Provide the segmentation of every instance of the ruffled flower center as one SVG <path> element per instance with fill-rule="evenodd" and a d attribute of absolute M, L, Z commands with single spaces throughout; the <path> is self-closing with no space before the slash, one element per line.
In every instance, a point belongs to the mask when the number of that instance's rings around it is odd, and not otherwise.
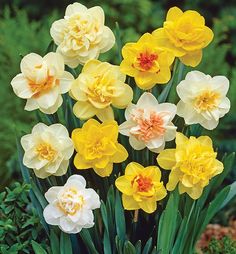
<path fill-rule="evenodd" d="M 136 61 L 133 66 L 141 71 L 149 71 L 154 70 L 152 71 L 158 72 L 159 70 L 159 65 L 157 61 L 158 57 L 158 55 L 157 54 L 146 51 L 147 52 L 141 52 L 138 56 Z"/>
<path fill-rule="evenodd" d="M 130 133 L 135 136 L 138 140 L 146 142 L 150 141 L 150 140 L 164 135 L 165 131 L 163 116 L 165 115 L 161 114 L 157 114 L 156 112 L 151 112 L 149 116 L 150 117 L 145 117 L 145 115 L 144 110 L 140 109 L 139 110 L 138 109 L 139 113 L 138 115 L 133 115 L 133 121 L 137 122 L 138 127 L 132 128 L 131 127 Z"/>
<path fill-rule="evenodd" d="M 137 191 L 140 192 L 148 192 L 152 189 L 153 185 L 152 180 L 151 178 L 140 175 L 139 175 L 137 176 L 133 179 L 133 180 L 131 184 L 133 185 L 131 186 L 135 186 L 136 189 L 137 187 Z"/>
<path fill-rule="evenodd" d="M 36 148 L 36 153 L 37 153 L 39 158 L 47 160 L 50 162 L 54 160 L 56 156 L 57 152 L 49 143 L 40 143 Z"/>
<path fill-rule="evenodd" d="M 78 190 L 75 188 L 71 187 L 63 192 L 59 197 L 58 200 L 58 205 L 61 210 L 66 214 L 69 215 L 73 215 L 80 210 L 83 206 L 85 202 L 83 196 L 79 194 Z"/>
<path fill-rule="evenodd" d="M 218 93 L 214 91 L 204 91 L 204 92 L 197 96 L 195 100 L 195 107 L 201 111 L 206 111 L 211 110 L 217 107 L 218 103 L 218 101 L 220 97 L 219 93 Z"/>

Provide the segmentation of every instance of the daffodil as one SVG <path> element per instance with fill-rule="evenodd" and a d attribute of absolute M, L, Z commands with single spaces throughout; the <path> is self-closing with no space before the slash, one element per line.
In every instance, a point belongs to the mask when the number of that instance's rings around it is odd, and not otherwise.
<path fill-rule="evenodd" d="M 31 134 L 24 135 L 21 139 L 21 144 L 24 150 L 23 163 L 26 167 L 33 169 L 36 176 L 40 178 L 45 178 L 51 175 L 59 176 L 64 175 L 67 171 L 69 164 L 69 160 L 73 154 L 74 150 L 73 142 L 70 138 L 67 129 L 63 125 L 59 124 L 55 124 L 48 126 L 42 123 L 39 123 L 33 127 Z"/>
<path fill-rule="evenodd" d="M 79 232 L 84 228 L 89 228 L 93 227 L 94 223 L 94 216 L 92 210 L 96 209 L 100 207 L 100 202 L 98 194 L 94 190 L 90 188 L 86 188 L 86 180 L 82 176 L 78 175 L 71 175 L 64 186 L 54 186 L 49 189 L 45 194 L 45 198 L 49 203 L 45 208 L 43 212 L 44 219 L 48 224 L 58 226 L 63 231 L 69 234 L 75 234 Z"/>
<path fill-rule="evenodd" d="M 159 46 L 155 37 L 149 33 L 145 33 L 136 43 L 128 43 L 122 48 L 122 52 L 123 60 L 120 66 L 123 73 L 128 75 L 134 78 L 137 85 L 142 89 L 146 90 L 152 88 L 156 84 L 165 84 L 170 80 L 171 76 L 170 66 L 171 66 L 174 60 L 174 54 L 164 48 Z"/>
<path fill-rule="evenodd" d="M 96 173 L 102 177 L 109 176 L 113 169 L 113 163 L 119 163 L 125 161 L 128 156 L 126 149 L 117 141 L 118 135 L 118 124 L 114 121 L 107 121 L 101 124 L 97 120 L 91 119 L 84 124 L 82 128 L 75 129 L 72 133 L 72 139 L 74 143 L 77 153 L 74 159 L 74 164 L 77 169 L 82 170 L 86 169 L 93 168 Z"/>
<path fill-rule="evenodd" d="M 79 118 L 84 119 L 92 118 L 95 114 L 101 121 L 114 119 L 113 111 L 111 105 L 117 108 L 125 108 L 132 100 L 133 96 L 133 92 L 130 86 L 125 84 L 125 80 L 126 76 L 120 72 L 120 67 L 118 66 L 112 65 L 106 62 L 101 62 L 97 60 L 89 60 L 85 65 L 81 73 L 77 79 L 73 82 L 70 93 L 73 98 L 77 101 L 74 106 L 73 109 L 74 114 Z"/>
<path fill-rule="evenodd" d="M 166 141 L 170 141 L 174 139 L 176 134 L 176 126 L 171 122 L 176 114 L 176 105 L 169 103 L 163 103 L 159 104 L 156 98 L 150 93 L 145 92 L 139 99 L 136 105 L 131 103 L 126 109 L 125 114 L 126 121 L 119 126 L 119 132 L 124 135 L 129 137 L 129 142 L 132 147 L 136 150 L 141 150 L 146 147 L 150 150 L 157 153 L 164 149 Z"/>
<path fill-rule="evenodd" d="M 74 3 L 67 6 L 64 18 L 56 21 L 51 26 L 50 33 L 54 41 L 58 46 L 57 50 L 63 57 L 67 65 L 73 68 L 77 67 L 79 64 L 83 64 L 90 59 L 94 59 L 98 58 L 99 54 L 107 51 L 112 48 L 115 43 L 115 38 L 113 33 L 108 27 L 104 25 L 105 18 L 103 9 L 101 7 L 97 6 L 88 9 L 83 5 L 79 3 Z"/>
<path fill-rule="evenodd" d="M 27 99 L 27 102 L 25 106 L 25 110 L 30 111 L 38 109 L 44 113 L 49 114 L 54 114 L 61 105 L 63 101 L 61 94 L 63 94 L 69 91 L 73 80 L 74 80 L 73 76 L 68 72 L 64 71 L 64 62 L 61 54 L 51 52 L 43 57 L 35 53 L 31 53 L 25 56 L 22 60 L 20 65 L 21 73 L 15 76 L 11 82 L 14 91 L 17 96 L 24 99 Z"/>
<path fill-rule="evenodd" d="M 226 97 L 229 87 L 229 81 L 226 77 L 222 76 L 218 76 L 212 77 L 201 72 L 197 71 L 192 71 L 187 74 L 185 80 L 181 81 L 179 85 L 177 85 L 177 92 L 180 98 L 181 99 L 177 105 L 177 114 L 184 118 L 186 124 L 195 124 L 199 123 L 201 125 L 205 128 L 209 130 L 216 128 L 219 122 L 219 118 L 223 117 L 230 109 L 230 100 Z"/>
<path fill-rule="evenodd" d="M 203 191 L 204 187 L 208 185 L 210 180 L 215 176 L 219 174 L 223 171 L 223 163 L 216 159 L 217 153 L 213 149 L 212 140 L 207 136 L 202 136 L 197 138 L 192 136 L 189 138 L 180 133 L 177 133 L 176 138 L 176 149 L 168 149 L 164 150 L 158 155 L 157 160 L 158 164 L 164 169 L 171 170 L 167 186 L 167 190 L 172 191 L 178 184 L 179 193 L 181 194 L 186 192 L 192 199 L 198 199 L 201 195 Z"/>
<path fill-rule="evenodd" d="M 175 56 L 180 58 L 180 61 L 186 65 L 194 67 L 198 65 L 202 58 L 202 49 L 206 47 L 212 40 L 214 35 L 211 29 L 205 25 L 205 18 L 195 11 L 189 10 L 184 12 L 177 7 L 173 7 L 169 9 L 163 27 L 156 30 L 152 33 L 155 37 L 159 45 L 165 47 L 173 52 Z"/>
<path fill-rule="evenodd" d="M 130 162 L 127 166 L 125 170 L 125 175 L 121 176 L 116 179 L 115 184 L 118 190 L 122 192 L 122 201 L 123 205 L 126 210 L 134 210 L 141 209 L 148 213 L 154 212 L 157 208 L 157 202 L 163 199 L 167 194 L 167 192 L 161 181 L 161 173 L 160 169 L 156 166 L 152 166 L 144 167 L 138 163 L 134 162 Z"/>

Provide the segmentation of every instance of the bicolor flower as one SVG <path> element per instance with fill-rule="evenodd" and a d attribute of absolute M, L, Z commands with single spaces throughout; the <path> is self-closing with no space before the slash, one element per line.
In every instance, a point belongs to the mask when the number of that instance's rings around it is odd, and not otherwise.
<path fill-rule="evenodd" d="M 62 231 L 69 234 L 75 234 L 79 232 L 84 228 L 89 228 L 93 227 L 94 223 L 94 216 L 92 211 L 100 207 L 100 202 L 98 194 L 94 190 L 90 188 L 86 188 L 86 181 L 82 176 L 78 175 L 71 175 L 64 186 L 54 186 L 49 189 L 45 194 L 45 198 L 49 203 L 45 208 L 43 212 L 44 217 L 46 222 L 51 225 L 59 226 Z"/>
<path fill-rule="evenodd" d="M 48 126 L 42 123 L 39 123 L 33 127 L 31 134 L 24 135 L 21 139 L 21 144 L 24 150 L 23 164 L 27 167 L 33 169 L 35 174 L 39 178 L 45 178 L 51 175 L 59 176 L 64 175 L 67 171 L 69 164 L 69 160 L 73 154 L 74 150 L 73 142 L 70 138 L 67 129 L 63 125 L 59 124 L 55 124 Z"/>
<path fill-rule="evenodd" d="M 126 121 L 119 126 L 119 132 L 124 135 L 129 137 L 129 141 L 131 146 L 136 150 L 141 150 L 146 147 L 150 150 L 157 153 L 164 149 L 166 141 L 170 141 L 174 139 L 176 134 L 176 126 L 173 125 L 172 121 L 176 113 L 176 105 L 169 103 L 163 103 L 159 104 L 156 98 L 150 93 L 145 92 L 139 99 L 136 105 L 130 104 L 125 111 L 125 115 Z"/>
<path fill-rule="evenodd" d="M 176 57 L 179 57 L 181 62 L 188 66 L 194 67 L 198 65 L 202 58 L 202 49 L 206 47 L 212 40 L 214 35 L 211 29 L 205 25 L 205 18 L 195 11 L 189 10 L 184 12 L 177 7 L 169 8 L 166 19 L 162 28 L 157 29 L 153 33 L 159 45 L 168 49 L 172 51 Z"/>
<path fill-rule="evenodd" d="M 126 160 L 128 156 L 126 149 L 117 141 L 118 137 L 118 124 L 114 121 L 107 121 L 101 124 L 97 121 L 93 119 L 89 119 L 83 126 L 82 128 L 78 128 L 72 131 L 72 139 L 74 143 L 77 153 L 74 159 L 74 164 L 77 169 L 82 170 L 86 169 L 93 168 L 98 175 L 102 177 L 109 176 L 113 169 L 113 163 L 120 163 Z"/>
<path fill-rule="evenodd" d="M 42 58 L 39 54 L 31 53 L 25 56 L 22 60 L 20 65 L 21 73 L 15 76 L 11 82 L 14 91 L 17 96 L 24 99 L 27 99 L 27 102 L 25 106 L 25 110 L 30 111 L 38 109 L 44 113 L 49 114 L 54 114 L 61 105 L 63 101 L 61 94 L 63 94 L 69 91 L 73 80 L 74 80 L 73 76 L 68 72 L 64 71 L 64 63 L 63 59 L 61 55 L 57 53 L 50 52 Z"/>
<path fill-rule="evenodd" d="M 70 94 L 77 101 L 73 107 L 73 111 L 76 116 L 81 119 L 87 119 L 93 117 L 95 114 L 101 121 L 114 119 L 113 109 L 112 111 L 111 105 L 117 108 L 124 108 L 132 101 L 133 97 L 133 92 L 130 86 L 125 84 L 125 80 L 126 76 L 120 72 L 120 67 L 118 66 L 112 65 L 106 62 L 101 62 L 97 60 L 90 60 L 84 66 L 81 73 L 77 79 L 73 82 Z"/>
<path fill-rule="evenodd" d="M 184 118 L 186 124 L 195 124 L 199 123 L 201 125 L 205 128 L 209 130 L 216 128 L 219 122 L 219 118 L 223 117 L 230 109 L 230 102 L 226 95 L 228 91 L 229 87 L 229 81 L 226 77 L 222 76 L 218 76 L 212 77 L 198 71 L 192 71 L 187 74 L 185 80 L 181 81 L 177 88 L 177 92 L 180 98 L 181 99 L 177 105 L 177 114 Z"/>
<path fill-rule="evenodd" d="M 158 164 L 164 169 L 170 170 L 169 180 L 167 186 L 167 190 L 170 191 L 174 190 L 178 184 L 179 193 L 181 194 L 186 192 L 192 199 L 198 199 L 202 194 L 204 187 L 208 185 L 210 180 L 215 176 L 219 174 L 223 171 L 224 166 L 220 161 L 216 159 L 217 153 L 213 149 L 212 140 L 207 136 L 202 136 L 198 138 L 192 136 L 189 138 L 185 137 L 182 133 L 177 133 L 176 138 L 176 149 L 167 149 L 163 151 L 158 155 L 157 160 Z"/>
<path fill-rule="evenodd" d="M 73 68 L 77 67 L 80 64 L 84 64 L 89 60 L 98 58 L 99 54 L 107 51 L 112 48 L 115 43 L 115 38 L 113 32 L 106 26 L 104 24 L 105 21 L 104 12 L 102 8 L 98 6 L 93 7 L 88 9 L 83 5 L 79 3 L 74 3 L 67 6 L 65 13 L 65 18 L 58 20 L 53 23 L 51 28 L 50 33 L 54 41 L 58 46 L 57 50 L 63 57 L 67 65 Z"/>
<path fill-rule="evenodd" d="M 123 205 L 126 210 L 134 210 L 141 209 L 148 213 L 154 212 L 157 208 L 157 202 L 163 199 L 167 194 L 167 192 L 161 180 L 161 173 L 160 169 L 156 166 L 149 166 L 145 168 L 141 165 L 135 162 L 130 162 L 127 166 L 125 170 L 125 175 L 121 176 L 116 179 L 115 184 L 117 188 L 122 194 L 122 201 Z"/>
<path fill-rule="evenodd" d="M 123 73 L 135 78 L 136 85 L 145 90 L 152 88 L 156 84 L 165 84 L 170 80 L 171 76 L 170 66 L 171 66 L 174 60 L 174 56 L 173 53 L 158 45 L 156 38 L 152 34 L 146 33 L 135 43 L 128 43 L 122 48 L 122 52 L 123 60 L 120 66 Z"/>

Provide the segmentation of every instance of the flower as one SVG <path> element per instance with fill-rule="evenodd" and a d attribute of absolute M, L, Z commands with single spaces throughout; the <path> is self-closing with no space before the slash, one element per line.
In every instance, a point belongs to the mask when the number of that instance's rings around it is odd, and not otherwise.
<path fill-rule="evenodd" d="M 114 119 L 113 111 L 111 105 L 118 108 L 125 108 L 132 100 L 133 96 L 133 92 L 130 86 L 124 83 L 126 76 L 121 73 L 119 66 L 112 65 L 106 62 L 101 62 L 97 60 L 90 60 L 84 65 L 82 72 L 79 76 L 73 83 L 71 89 L 71 96 L 77 101 L 73 108 L 74 113 L 78 118 L 85 119 L 92 118 L 95 114 L 101 121 Z"/>
<path fill-rule="evenodd" d="M 28 99 L 24 110 L 30 111 L 38 109 L 44 113 L 49 114 L 54 114 L 61 105 L 63 101 L 61 94 L 68 92 L 74 78 L 69 72 L 64 71 L 64 62 L 62 56 L 57 53 L 50 52 L 43 57 L 35 53 L 31 53 L 25 56 L 22 60 L 20 65 L 21 73 L 15 76 L 11 82 L 14 91 L 17 96 L 24 99 Z"/>
<path fill-rule="evenodd" d="M 121 63 L 120 67 L 122 72 L 134 78 L 137 85 L 142 89 L 146 90 L 152 88 L 156 83 L 161 84 L 167 83 L 171 77 L 170 65 L 171 66 L 174 60 L 174 55 L 166 49 L 159 47 L 156 40 L 154 36 L 146 32 L 136 43 L 127 43 L 122 49 L 122 55 L 124 59 Z"/>
<path fill-rule="evenodd" d="M 54 41 L 58 46 L 57 50 L 63 57 L 67 65 L 73 68 L 77 67 L 79 63 L 80 64 L 84 64 L 87 60 L 98 58 L 99 54 L 107 51 L 112 48 L 115 43 L 115 38 L 113 33 L 108 27 L 104 25 L 105 18 L 104 17 L 104 12 L 102 8 L 98 6 L 93 7 L 88 9 L 83 5 L 79 3 L 74 3 L 67 6 L 64 19 L 57 20 L 51 25 L 50 33 Z"/>
<path fill-rule="evenodd" d="M 205 128 L 209 130 L 216 128 L 219 122 L 219 118 L 223 117 L 230 109 L 230 102 L 226 95 L 228 91 L 229 87 L 229 81 L 226 77 L 222 76 L 218 76 L 212 77 L 198 71 L 192 71 L 187 74 L 185 80 L 181 81 L 177 88 L 177 92 L 180 98 L 181 99 L 177 105 L 177 114 L 184 118 L 186 124 L 195 124 L 199 123 L 201 125 Z"/>
<path fill-rule="evenodd" d="M 180 61 L 186 65 L 194 67 L 200 63 L 202 56 L 202 49 L 206 47 L 212 40 L 214 35 L 211 29 L 205 26 L 205 19 L 198 12 L 190 10 L 183 12 L 177 7 L 169 8 L 166 19 L 164 23 L 163 27 L 156 30 L 152 33 L 155 37 L 159 45 L 165 47 L 170 50 L 174 53 L 176 57 L 180 57 Z"/>
<path fill-rule="evenodd" d="M 180 194 L 185 193 L 185 192 L 193 199 L 198 199 L 201 195 L 203 191 L 203 188 L 209 184 L 210 179 L 219 174 L 223 171 L 223 164 L 216 159 L 217 153 L 213 149 L 212 140 L 207 136 L 202 136 L 197 138 L 192 136 L 189 138 L 185 137 L 182 133 L 177 133 L 176 138 L 176 149 L 168 149 L 164 150 L 158 155 L 157 160 L 158 164 L 164 169 L 171 170 L 169 177 L 169 181 L 167 185 L 167 190 L 170 191 L 174 190 L 177 184 Z"/>
<path fill-rule="evenodd" d="M 123 205 L 126 210 L 134 210 L 141 209 L 148 213 L 154 212 L 157 208 L 157 201 L 161 200 L 167 195 L 167 191 L 163 185 L 163 182 L 160 182 L 161 177 L 161 173 L 160 169 L 156 166 L 149 166 L 145 168 L 141 164 L 134 162 L 130 162 L 127 166 L 125 170 L 125 175 L 121 176 L 116 179 L 115 184 L 118 190 L 122 192 L 122 201 Z"/>
<path fill-rule="evenodd" d="M 146 147 L 150 150 L 157 153 L 164 149 L 166 141 L 170 141 L 174 139 L 176 134 L 176 128 L 171 121 L 172 121 L 176 113 L 176 105 L 169 103 L 163 103 L 159 104 L 156 98 L 150 93 L 145 92 L 139 99 L 136 105 L 130 104 L 125 111 L 125 115 L 126 121 L 119 126 L 119 132 L 124 135 L 129 137 L 129 141 L 131 146 L 136 150 L 140 150 Z"/>
<path fill-rule="evenodd" d="M 76 168 L 81 170 L 91 168 L 101 177 L 109 176 L 113 169 L 113 163 L 120 163 L 126 160 L 128 156 L 126 149 L 117 141 L 118 135 L 118 124 L 114 121 L 107 121 L 101 124 L 97 121 L 93 119 L 89 119 L 83 126 L 82 128 L 78 128 L 72 131 L 72 139 L 74 143 L 77 153 L 74 159 L 74 164 Z"/>
<path fill-rule="evenodd" d="M 55 124 L 48 126 L 42 123 L 39 123 L 33 127 L 31 134 L 24 135 L 21 139 L 21 144 L 25 152 L 23 159 L 23 164 L 27 167 L 33 169 L 36 176 L 40 178 L 45 178 L 51 175 L 59 176 L 64 175 L 67 171 L 69 163 L 69 160 L 73 154 L 74 150 L 73 143 L 69 136 L 67 129 L 61 124 Z"/>
<path fill-rule="evenodd" d="M 78 175 L 71 175 L 64 186 L 56 186 L 52 187 L 45 193 L 45 197 L 49 203 L 45 208 L 43 212 L 44 217 L 46 222 L 51 225 L 58 225 L 61 230 L 67 233 L 71 234 L 75 234 L 79 232 L 84 228 L 89 228 L 93 227 L 94 223 L 94 216 L 92 210 L 96 209 L 100 207 L 100 202 L 98 194 L 94 190 L 90 188 L 86 188 L 86 181 L 82 176 Z"/>

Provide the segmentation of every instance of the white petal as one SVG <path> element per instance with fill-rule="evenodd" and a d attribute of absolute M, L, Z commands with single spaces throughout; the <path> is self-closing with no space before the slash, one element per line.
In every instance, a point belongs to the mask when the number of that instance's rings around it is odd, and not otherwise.
<path fill-rule="evenodd" d="M 226 97 L 225 98 L 224 97 L 219 105 L 218 105 L 220 113 L 220 117 L 222 117 L 227 113 L 229 112 L 231 103 L 230 104 L 230 100 Z"/>
<path fill-rule="evenodd" d="M 23 74 L 19 74 L 13 78 L 11 82 L 12 87 L 15 94 L 21 98 L 26 99 L 31 98 L 33 95 L 34 94 L 30 88 L 28 84 L 28 82 L 26 78 L 25 78 Z"/>
<path fill-rule="evenodd" d="M 36 99 L 37 103 L 38 103 L 39 107 L 46 109 L 51 107 L 55 104 L 58 99 L 59 95 L 59 88 L 57 87 L 55 87 L 49 91 L 48 92 L 43 94 Z"/>
<path fill-rule="evenodd" d="M 71 89 L 72 83 L 74 79 L 73 75 L 70 73 L 65 71 L 62 77 L 60 77 L 60 84 L 59 82 L 60 89 L 60 93 L 63 94 L 67 92 Z"/>
<path fill-rule="evenodd" d="M 132 121 L 126 121 L 122 123 L 119 127 L 119 131 L 122 135 L 129 136 L 130 136 L 130 129 L 136 126 L 136 124 Z"/>
<path fill-rule="evenodd" d="M 109 27 L 105 26 L 104 25 L 103 32 L 103 38 L 100 44 L 99 45 L 101 54 L 102 53 L 107 52 L 109 50 L 114 46 L 115 42 L 115 37 L 112 31 Z"/>
<path fill-rule="evenodd" d="M 43 57 L 43 61 L 45 61 L 48 67 L 50 77 L 51 76 L 58 77 L 62 75 L 64 71 L 64 62 L 63 58 L 59 53 L 51 52 L 49 53 Z"/>
<path fill-rule="evenodd" d="M 146 146 L 144 142 L 138 140 L 133 136 L 131 135 L 129 138 L 129 142 L 132 147 L 136 150 L 141 150 L 145 148 Z"/>
<path fill-rule="evenodd" d="M 59 223 L 59 227 L 60 225 L 61 230 L 67 233 L 70 233 L 76 226 L 69 218 L 64 216 L 65 217 L 61 217 Z"/>
<path fill-rule="evenodd" d="M 216 91 L 217 92 L 218 92 L 223 96 L 225 96 L 227 93 L 229 89 L 229 80 L 224 76 L 215 76 L 211 79 L 210 83 L 212 84 L 212 89 Z"/>
<path fill-rule="evenodd" d="M 146 147 L 147 145 L 148 149 L 154 149 L 158 148 L 162 146 L 164 142 L 164 137 L 162 136 L 151 140 L 147 142 Z"/>
<path fill-rule="evenodd" d="M 125 119 L 128 120 L 129 120 L 131 116 L 134 112 L 136 109 L 137 108 L 135 104 L 130 103 L 127 107 L 125 111 Z"/>
<path fill-rule="evenodd" d="M 32 134 L 39 133 L 41 134 L 42 132 L 47 131 L 49 127 L 45 124 L 43 123 L 39 123 L 35 125 L 32 130 Z"/>
<path fill-rule="evenodd" d="M 28 134 L 26 135 L 25 135 L 21 137 L 21 141 L 20 141 L 21 143 L 21 145 L 25 151 L 26 150 L 33 148 L 34 144 L 32 134 Z"/>
<path fill-rule="evenodd" d="M 46 114 L 51 114 L 55 113 L 62 104 L 63 102 L 62 96 L 60 95 L 59 95 L 57 100 L 54 105 L 50 106 L 52 107 L 45 108 L 43 107 L 39 107 L 40 111 L 41 111 Z"/>
<path fill-rule="evenodd" d="M 51 225 L 58 225 L 60 220 L 60 218 L 54 217 L 54 213 L 57 212 L 54 206 L 50 204 L 46 206 L 43 212 L 43 215 L 46 222 Z"/>
<path fill-rule="evenodd" d="M 88 13 L 94 18 L 96 19 L 99 25 L 100 26 L 104 25 L 105 19 L 104 13 L 103 9 L 99 6 L 96 6 L 88 9 Z"/>
<path fill-rule="evenodd" d="M 67 181 L 67 183 L 71 184 L 72 182 L 72 184 L 76 183 L 77 187 L 78 185 L 79 187 L 84 189 L 86 186 L 86 181 L 84 177 L 80 175 L 75 174 L 71 176 L 70 176 Z"/>
<path fill-rule="evenodd" d="M 64 31 L 66 28 L 66 21 L 64 19 L 60 19 L 60 20 L 55 21 L 52 25 L 50 29 L 50 34 L 53 39 L 55 43 L 56 44 L 58 45 L 63 41 L 64 37 Z"/>
<path fill-rule="evenodd" d="M 209 75 L 207 75 L 199 71 L 190 71 L 192 72 L 188 72 L 185 78 L 185 80 L 194 82 L 198 82 L 204 80 L 206 81 L 210 79 L 212 77 Z"/>
<path fill-rule="evenodd" d="M 61 176 L 66 174 L 68 169 L 69 164 L 69 160 L 63 160 L 59 166 L 57 170 L 53 175 L 57 176 Z"/>
<path fill-rule="evenodd" d="M 210 120 L 207 120 L 203 121 L 200 123 L 205 129 L 212 130 L 216 128 L 219 123 L 219 121 L 217 121 L 214 119 Z"/>
<path fill-rule="evenodd" d="M 66 127 L 59 123 L 55 124 L 53 124 L 49 126 L 48 127 L 48 131 L 49 131 L 55 136 L 59 139 L 60 138 L 64 138 L 68 137 L 69 139 L 69 133 Z"/>
<path fill-rule="evenodd" d="M 176 135 L 176 131 L 177 127 L 173 125 L 175 124 L 171 123 L 167 126 L 166 125 L 166 130 L 164 136 L 165 141 L 170 141 L 174 139 L 175 139 Z"/>
<path fill-rule="evenodd" d="M 57 198 L 57 196 L 59 192 L 63 187 L 58 186 L 54 186 L 52 187 L 45 193 L 45 197 L 46 199 L 49 203 L 53 203 Z"/>
<path fill-rule="evenodd" d="M 93 189 L 89 188 L 84 190 L 83 191 L 83 196 L 85 200 L 85 204 L 87 209 L 95 209 L 99 208 L 101 203 L 100 202 L 99 196 Z"/>
<path fill-rule="evenodd" d="M 38 104 L 37 104 L 35 99 L 33 98 L 29 98 L 29 100 L 28 98 L 25 106 L 24 109 L 28 111 L 32 111 L 38 109 L 39 108 Z"/>
<path fill-rule="evenodd" d="M 168 114 L 168 118 L 170 122 L 174 117 L 175 117 L 177 109 L 176 105 L 175 105 L 171 103 L 161 103 L 160 105 L 159 103 L 157 107 L 156 105 L 156 112 L 160 113 L 165 112 Z"/>
<path fill-rule="evenodd" d="M 156 98 L 150 93 L 146 92 L 142 94 L 137 103 L 137 108 L 144 109 L 150 109 L 155 108 L 158 104 L 158 102 Z"/>
<path fill-rule="evenodd" d="M 65 16 L 71 16 L 75 14 L 82 13 L 86 12 L 87 10 L 87 8 L 83 5 L 79 3 L 75 3 L 68 5 L 66 9 Z"/>

